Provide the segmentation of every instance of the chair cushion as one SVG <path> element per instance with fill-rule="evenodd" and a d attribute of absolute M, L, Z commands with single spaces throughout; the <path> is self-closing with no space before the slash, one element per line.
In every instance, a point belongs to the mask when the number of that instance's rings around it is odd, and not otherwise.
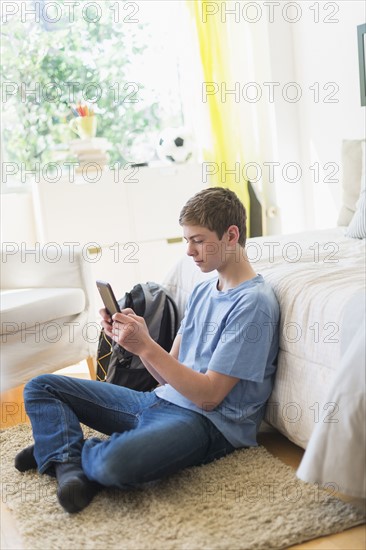
<path fill-rule="evenodd" d="M 1 292 L 1 334 L 11 334 L 26 327 L 27 328 L 33 327 L 37 324 L 42 324 L 65 317 L 78 314 L 85 309 L 86 302 L 85 295 L 82 289 L 78 288 L 30 288 L 26 289 L 7 290 Z"/>

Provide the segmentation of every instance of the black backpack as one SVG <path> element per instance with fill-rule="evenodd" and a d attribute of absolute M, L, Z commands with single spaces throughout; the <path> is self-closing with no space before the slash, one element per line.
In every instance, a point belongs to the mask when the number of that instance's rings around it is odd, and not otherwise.
<path fill-rule="evenodd" d="M 132 308 L 137 315 L 144 317 L 151 336 L 159 345 L 169 352 L 178 329 L 178 314 L 175 302 L 163 287 L 157 283 L 147 282 L 148 283 L 135 285 L 131 291 L 126 293 L 123 299 L 118 301 L 120 308 Z M 99 339 L 97 358 L 97 380 L 127 387 L 141 391 L 150 391 L 158 385 L 157 381 L 147 370 L 138 356 L 131 353 L 110 339 L 102 329 Z"/>

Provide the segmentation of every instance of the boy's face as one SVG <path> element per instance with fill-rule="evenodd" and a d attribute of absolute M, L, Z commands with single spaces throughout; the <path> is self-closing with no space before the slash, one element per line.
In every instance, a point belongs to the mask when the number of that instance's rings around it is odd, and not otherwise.
<path fill-rule="evenodd" d="M 187 243 L 187 254 L 192 257 L 196 264 L 201 270 L 203 272 L 210 272 L 216 269 L 220 270 L 220 268 L 225 262 L 226 238 L 226 232 L 221 240 L 217 236 L 216 232 L 200 226 L 183 225 L 183 230 L 184 238 Z"/>

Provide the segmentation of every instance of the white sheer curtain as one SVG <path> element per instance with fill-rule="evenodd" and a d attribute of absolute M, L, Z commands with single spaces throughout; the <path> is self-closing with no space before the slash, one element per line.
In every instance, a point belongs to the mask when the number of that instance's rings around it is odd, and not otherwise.
<path fill-rule="evenodd" d="M 227 60 L 233 79 L 229 82 L 213 82 L 223 101 L 240 103 L 238 122 L 244 150 L 245 164 L 240 166 L 240 171 L 244 178 L 250 180 L 263 209 L 263 234 L 272 234 L 299 230 L 303 229 L 304 205 L 303 190 L 301 184 L 293 184 L 282 177 L 283 167 L 289 162 L 300 162 L 300 158 L 296 107 L 292 103 L 289 110 L 281 104 L 282 94 L 272 83 L 284 78 L 289 69 L 293 71 L 292 53 L 288 46 L 291 42 L 291 29 L 279 23 L 274 27 L 263 17 L 255 25 L 241 19 L 238 23 L 233 16 L 227 16 L 230 55 Z M 182 71 L 185 94 L 184 97 L 185 109 L 202 149 L 210 143 L 210 124 L 207 103 L 203 101 L 203 91 L 204 79 L 198 62 L 199 52 L 193 21 L 188 19 L 186 26 L 190 44 L 190 52 L 186 56 Z M 193 63 L 187 58 L 197 51 L 197 58 Z M 278 60 L 279 55 L 283 57 L 285 66 Z M 289 179 L 293 176 L 289 167 Z M 293 73 L 288 80 L 294 80 Z M 279 75 L 279 71 L 286 74 Z"/>

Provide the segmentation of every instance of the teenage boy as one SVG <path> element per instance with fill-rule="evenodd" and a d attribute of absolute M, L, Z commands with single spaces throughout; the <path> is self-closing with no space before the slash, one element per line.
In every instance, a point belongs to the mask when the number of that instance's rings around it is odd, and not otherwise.
<path fill-rule="evenodd" d="M 24 394 L 26 410 L 31 420 L 35 444 L 17 454 L 15 465 L 21 471 L 38 467 L 39 472 L 57 476 L 59 503 L 71 514 L 87 506 L 100 486 L 124 488 L 157 479 L 187 467 L 208 463 L 239 448 L 256 445 L 256 436 L 273 383 L 278 349 L 279 306 L 271 288 L 252 268 L 245 253 L 246 231 L 246 215 L 244 207 L 232 190 L 211 187 L 198 193 L 181 209 L 180 220 L 187 245 L 187 253 L 202 272 L 218 271 L 214 277 L 197 285 L 190 296 L 182 323 L 169 354 L 151 339 L 144 319 L 128 308 L 110 317 L 101 309 L 103 329 L 113 340 L 141 358 L 145 366 L 161 385 L 152 392 L 140 392 L 109 384 L 54 375 L 40 375 L 26 385 Z M 80 422 L 108 435 L 108 439 L 93 438 L 84 440 Z"/>

